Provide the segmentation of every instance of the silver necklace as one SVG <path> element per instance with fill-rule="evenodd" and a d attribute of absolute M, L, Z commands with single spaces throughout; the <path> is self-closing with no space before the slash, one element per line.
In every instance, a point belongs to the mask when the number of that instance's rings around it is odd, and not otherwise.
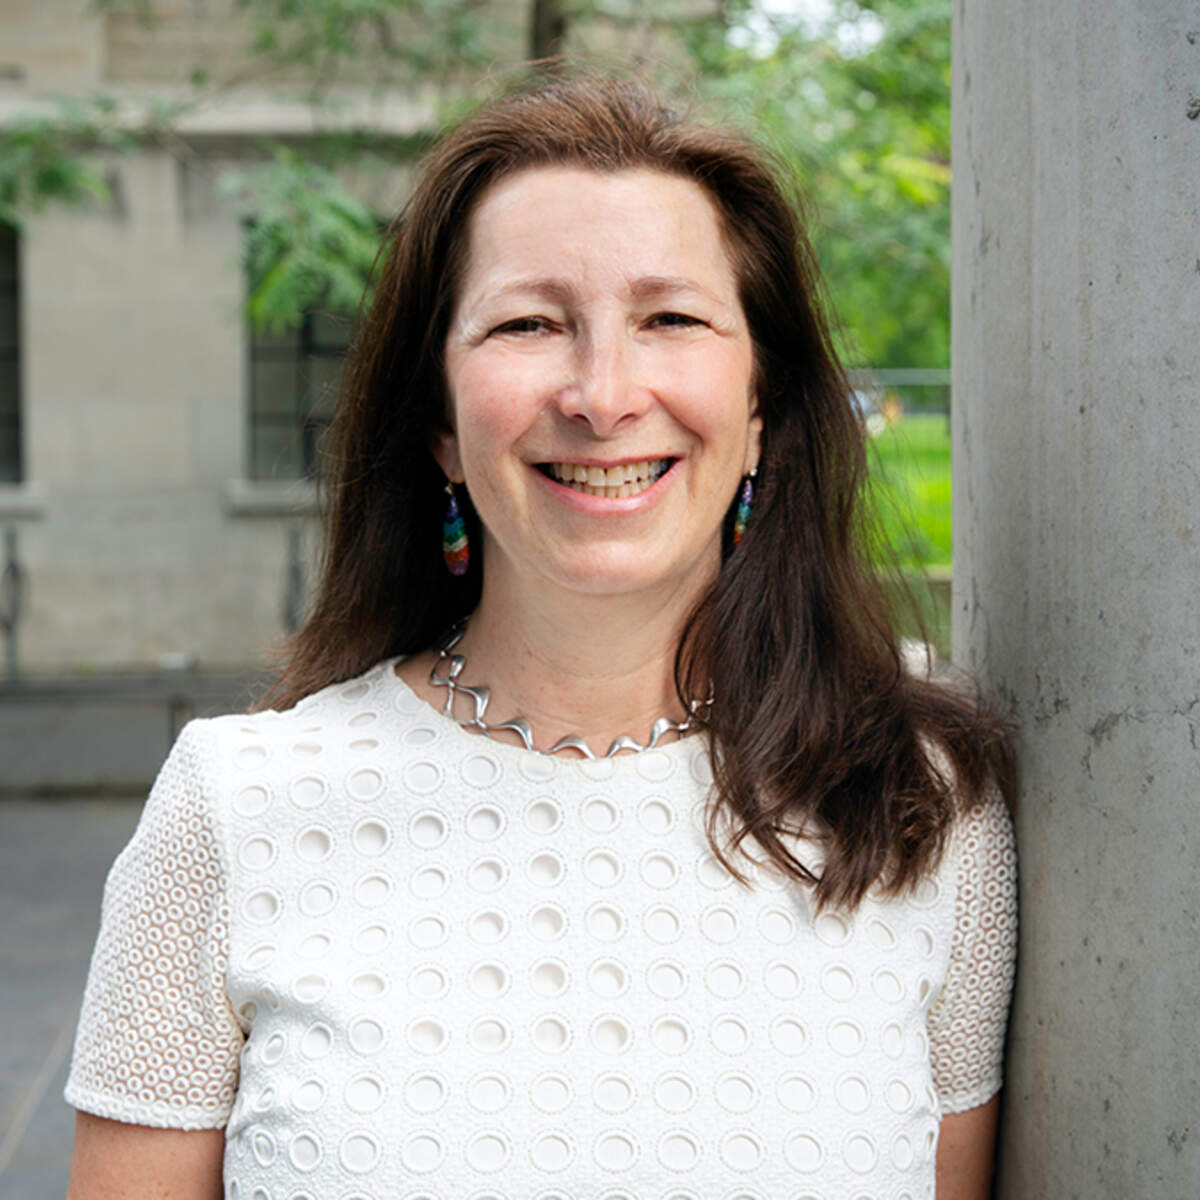
<path fill-rule="evenodd" d="M 549 756 L 568 750 L 576 750 L 589 760 L 597 758 L 579 733 L 566 735 L 545 751 L 536 751 L 531 724 L 525 717 L 519 716 L 494 724 L 487 723 L 484 719 L 490 697 L 490 689 L 485 686 L 469 686 L 457 681 L 467 662 L 464 655 L 451 652 L 464 634 L 468 619 L 464 618 L 451 628 L 435 648 L 439 655 L 430 672 L 429 682 L 433 686 L 447 689 L 442 711 L 464 728 L 473 728 L 492 738 L 501 731 L 512 731 L 520 737 L 526 749 Z M 707 710 L 712 704 L 711 694 L 708 699 L 690 701 L 688 715 L 681 723 L 664 716 L 654 721 L 648 742 L 644 746 L 629 735 L 621 735 L 614 739 L 603 757 L 610 758 L 622 751 L 640 751 L 654 748 L 664 736 L 674 732 L 682 738 L 691 728 L 701 710 Z M 473 703 L 473 716 L 460 718 L 453 710 L 457 696 L 468 697 Z"/>

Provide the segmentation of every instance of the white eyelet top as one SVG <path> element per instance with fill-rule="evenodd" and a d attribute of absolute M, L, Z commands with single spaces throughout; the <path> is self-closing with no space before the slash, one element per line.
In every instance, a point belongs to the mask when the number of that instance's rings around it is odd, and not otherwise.
<path fill-rule="evenodd" d="M 939 870 L 903 900 L 871 893 L 856 911 L 816 914 L 804 888 L 742 858 L 754 886 L 743 888 L 712 856 L 701 822 L 712 774 L 701 738 L 601 761 L 546 757 L 469 733 L 416 697 L 385 662 L 356 680 L 313 694 L 290 711 L 191 722 L 161 771 L 133 838 L 111 869 L 65 1097 L 76 1108 L 149 1127 L 226 1128 L 225 1193 L 231 1200 L 916 1200 L 932 1196 L 939 1117 L 981 1104 L 997 1091 L 1015 944 L 1015 865 L 1010 820 L 998 799 L 961 818 Z"/>

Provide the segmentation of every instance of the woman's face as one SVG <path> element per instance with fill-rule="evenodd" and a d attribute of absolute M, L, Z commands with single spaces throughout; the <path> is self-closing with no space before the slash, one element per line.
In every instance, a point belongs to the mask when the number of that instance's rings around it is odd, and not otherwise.
<path fill-rule="evenodd" d="M 451 432 L 439 437 L 434 452 L 447 477 L 465 483 L 485 529 L 485 584 L 554 585 L 595 595 L 669 588 L 692 597 L 719 568 L 721 524 L 742 477 L 758 460 L 761 424 L 752 390 L 752 344 L 714 204 L 697 184 L 682 178 L 642 169 L 603 174 L 575 166 L 530 168 L 485 191 L 471 217 L 467 261 L 445 346 Z"/>

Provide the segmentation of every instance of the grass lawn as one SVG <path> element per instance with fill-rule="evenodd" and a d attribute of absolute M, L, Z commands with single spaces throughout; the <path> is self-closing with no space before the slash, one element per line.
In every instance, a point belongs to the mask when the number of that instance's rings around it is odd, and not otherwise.
<path fill-rule="evenodd" d="M 872 493 L 887 537 L 909 581 L 909 592 L 894 591 L 893 601 L 900 630 L 906 637 L 925 637 L 933 642 L 941 659 L 950 656 L 950 592 L 947 577 L 952 558 L 951 509 L 951 481 L 949 417 L 945 415 L 907 414 L 868 441 L 868 459 L 872 477 Z M 931 579 L 920 578 L 928 569 Z"/>
<path fill-rule="evenodd" d="M 952 551 L 951 514 L 951 481 L 949 417 L 945 415 L 915 414 L 905 415 L 869 440 L 868 452 L 878 508 L 889 541 L 904 569 L 950 566 Z"/>

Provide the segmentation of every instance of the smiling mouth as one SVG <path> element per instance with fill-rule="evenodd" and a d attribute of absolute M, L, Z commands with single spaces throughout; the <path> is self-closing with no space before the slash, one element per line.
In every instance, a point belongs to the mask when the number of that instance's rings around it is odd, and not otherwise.
<path fill-rule="evenodd" d="M 650 488 L 676 461 L 673 457 L 629 463 L 607 468 L 598 466 L 561 462 L 538 463 L 537 469 L 563 486 L 580 493 L 608 499 L 633 497 Z"/>

